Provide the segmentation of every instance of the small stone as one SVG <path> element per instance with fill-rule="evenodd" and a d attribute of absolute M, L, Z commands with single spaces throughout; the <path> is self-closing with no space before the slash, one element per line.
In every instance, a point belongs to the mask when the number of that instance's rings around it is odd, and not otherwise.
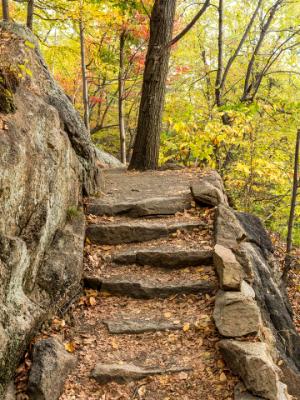
<path fill-rule="evenodd" d="M 259 330 L 260 320 L 260 311 L 255 301 L 251 297 L 246 297 L 240 292 L 227 292 L 219 291 L 216 297 L 214 313 L 213 316 L 217 327 L 221 335 L 228 337 L 240 337 L 248 334 L 257 332 Z"/>
<path fill-rule="evenodd" d="M 239 290 L 242 282 L 243 276 L 243 268 L 237 260 L 234 254 L 230 249 L 223 246 L 217 244 L 214 249 L 214 264 L 218 274 L 220 282 L 220 285 L 223 290 Z"/>
<path fill-rule="evenodd" d="M 241 286 L 241 292 L 245 297 L 249 297 L 250 298 L 255 299 L 255 292 L 253 288 L 244 280 L 243 279 Z"/>

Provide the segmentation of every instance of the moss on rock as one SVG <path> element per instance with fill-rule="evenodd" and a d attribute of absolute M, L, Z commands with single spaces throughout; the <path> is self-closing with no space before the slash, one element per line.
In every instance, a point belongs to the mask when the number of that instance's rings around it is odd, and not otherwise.
<path fill-rule="evenodd" d="M 17 75 L 14 71 L 10 70 L 0 70 L 0 113 L 4 113 L 7 114 L 15 112 L 16 108 L 14 101 L 14 93 L 15 93 L 19 83 Z"/>

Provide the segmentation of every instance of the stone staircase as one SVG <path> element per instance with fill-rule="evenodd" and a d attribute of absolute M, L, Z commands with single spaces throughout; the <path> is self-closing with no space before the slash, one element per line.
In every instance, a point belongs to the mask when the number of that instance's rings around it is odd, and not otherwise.
<path fill-rule="evenodd" d="M 201 398 L 209 400 L 229 399 L 236 381 L 227 370 L 224 374 L 224 364 L 215 344 L 219 339 L 212 320 L 214 298 L 218 285 L 213 266 L 213 244 L 212 233 L 213 211 L 197 206 L 191 196 L 190 185 L 199 176 L 183 174 L 177 172 L 136 174 L 107 171 L 106 176 L 106 191 L 100 198 L 89 199 L 86 208 L 88 215 L 87 238 L 84 284 L 88 293 L 97 299 L 97 304 L 93 309 L 93 316 L 86 316 L 79 310 L 76 337 L 95 337 L 95 348 L 92 354 L 87 350 L 92 371 L 88 376 L 80 375 L 76 377 L 78 387 L 85 387 L 86 398 L 92 399 L 92 392 L 97 384 L 98 398 L 147 399 L 163 400 L 167 399 L 194 400 Z M 83 327 L 89 326 L 88 318 L 95 334 L 87 333 Z M 83 354 L 81 361 L 91 371 Z M 63 399 L 68 399 L 68 381 Z M 109 393 L 116 393 L 121 397 L 109 397 Z M 71 376 L 69 383 L 75 385 Z"/>
<path fill-rule="evenodd" d="M 264 267 L 266 272 L 270 267 L 253 246 L 267 252 L 271 243 L 259 219 L 229 209 L 221 178 L 213 173 L 206 175 L 193 171 L 174 171 L 138 173 L 112 170 L 105 172 L 106 187 L 100 197 L 89 199 L 86 204 L 87 220 L 84 272 L 85 294 L 72 311 L 72 324 L 65 331 L 65 338 L 75 345 L 79 365 L 68 378 L 61 400 L 85 399 L 92 400 L 136 399 L 141 400 L 248 400 L 252 399 L 289 400 L 285 384 L 280 381 L 279 370 L 266 333 L 271 325 L 262 316 L 256 296 L 261 299 L 260 286 L 252 285 L 254 277 L 260 285 L 260 275 L 255 272 L 256 265 Z M 233 375 L 231 371 L 241 378 L 243 384 Z"/>

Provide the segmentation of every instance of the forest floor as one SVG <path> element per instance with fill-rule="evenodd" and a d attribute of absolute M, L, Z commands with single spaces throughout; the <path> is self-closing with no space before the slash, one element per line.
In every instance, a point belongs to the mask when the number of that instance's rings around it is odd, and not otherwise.
<path fill-rule="evenodd" d="M 191 183 L 203 173 L 196 170 L 180 171 L 150 172 L 143 173 L 106 171 L 105 176 L 106 185 L 100 198 L 90 199 L 86 206 L 98 204 L 114 208 L 120 204 L 136 204 L 147 199 L 155 204 L 156 215 L 133 217 L 126 211 L 117 216 L 87 215 L 87 226 L 106 226 L 112 230 L 104 242 L 94 243 L 87 234 L 84 259 L 84 270 L 85 282 L 100 282 L 95 286 L 88 284 L 83 293 L 66 315 L 53 318 L 41 333 L 40 337 L 57 336 L 65 343 L 66 349 L 78 357 L 77 366 L 66 382 L 61 400 L 202 400 L 234 400 L 234 387 L 238 381 L 225 366 L 217 345 L 220 338 L 212 319 L 217 280 L 211 263 L 184 265 L 184 255 L 180 266 L 175 267 L 157 264 L 157 259 L 150 259 L 149 264 L 134 260 L 127 263 L 116 262 L 116 256 L 132 254 L 170 250 L 174 252 L 173 259 L 179 250 L 191 251 L 196 250 L 208 252 L 214 248 L 213 234 L 214 210 L 198 207 L 190 197 L 190 208 L 180 209 L 173 215 L 161 215 L 157 213 L 161 199 L 189 196 Z M 99 383 L 90 375 L 98 363 L 117 366 L 135 365 L 139 367 L 161 369 L 161 373 L 149 376 L 137 381 L 126 380 L 121 383 L 110 381 Z M 142 223 L 148 227 L 152 225 L 169 227 L 176 224 L 183 227 L 168 234 L 145 241 L 141 230 L 140 242 L 124 243 L 115 227 L 123 224 L 127 228 Z M 295 311 L 295 323 L 300 330 L 300 305 L 299 299 L 300 275 L 297 271 L 292 274 L 289 295 Z M 19 393 L 24 394 L 26 390 L 26 377 L 30 368 L 30 355 L 19 368 L 16 380 Z M 281 257 L 280 242 L 274 237 L 277 253 Z M 205 290 L 193 290 L 199 283 L 204 284 Z M 143 204 L 142 211 L 149 214 L 149 204 Z M 112 334 L 113 326 L 122 331 Z M 187 229 L 184 225 L 200 224 Z M 166 289 L 171 290 L 170 294 L 163 294 Z M 168 371 L 176 368 L 178 372 Z M 164 260 L 170 260 L 170 254 Z"/>

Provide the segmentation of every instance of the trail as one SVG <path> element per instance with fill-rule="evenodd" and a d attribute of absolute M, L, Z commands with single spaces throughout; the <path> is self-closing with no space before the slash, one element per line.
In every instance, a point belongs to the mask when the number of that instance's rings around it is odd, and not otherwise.
<path fill-rule="evenodd" d="M 103 400 L 124 399 L 165 400 L 228 400 L 233 399 L 233 388 L 236 381 L 229 373 L 216 347 L 219 338 L 212 320 L 214 298 L 218 285 L 212 263 L 212 251 L 213 247 L 212 228 L 214 217 L 213 210 L 196 206 L 190 192 L 191 181 L 199 179 L 199 172 L 173 171 L 137 173 L 112 170 L 105 172 L 105 189 L 99 198 L 88 199 L 86 206 L 88 226 L 85 253 L 85 270 L 84 274 L 85 294 L 72 310 L 70 323 L 64 330 L 64 339 L 68 341 L 78 355 L 78 365 L 66 383 L 61 400 L 84 399 L 99 399 Z"/>

